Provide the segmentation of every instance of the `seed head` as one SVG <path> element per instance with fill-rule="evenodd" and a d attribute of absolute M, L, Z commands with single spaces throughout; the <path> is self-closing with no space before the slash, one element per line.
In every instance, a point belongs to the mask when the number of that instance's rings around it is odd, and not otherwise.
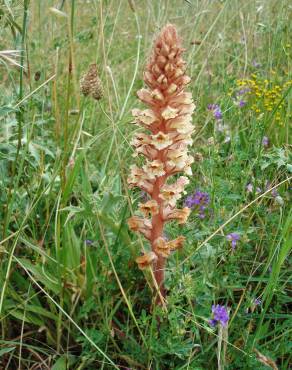
<path fill-rule="evenodd" d="M 102 98 L 103 94 L 103 90 L 101 81 L 98 75 L 97 66 L 95 63 L 90 65 L 88 71 L 84 74 L 80 80 L 80 87 L 81 93 L 85 96 L 91 96 L 96 100 L 98 100 Z"/>

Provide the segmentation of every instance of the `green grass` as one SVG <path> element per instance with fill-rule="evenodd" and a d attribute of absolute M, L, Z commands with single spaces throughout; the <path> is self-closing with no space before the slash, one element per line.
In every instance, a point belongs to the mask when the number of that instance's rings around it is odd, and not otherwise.
<path fill-rule="evenodd" d="M 1 222 L 0 261 L 0 369 L 7 369 L 175 369 L 267 369 L 269 360 L 280 369 L 289 369 L 291 362 L 291 178 L 291 84 L 284 84 L 292 80 L 291 5 L 288 0 L 222 0 L 130 1 L 122 0 L 60 1 L 0 1 L 0 65 L 1 84 L 0 111 L 0 218 Z M 208 193 L 211 200 L 207 216 L 201 220 L 194 210 L 187 224 L 182 227 L 169 225 L 166 232 L 171 238 L 183 233 L 187 240 L 184 249 L 169 259 L 166 273 L 167 311 L 152 306 L 152 274 L 140 272 L 134 261 L 144 241 L 129 231 L 126 221 L 141 198 L 139 190 L 127 190 L 126 181 L 129 165 L 135 162 L 129 142 L 137 128 L 132 125 L 131 109 L 139 106 L 135 93 L 143 85 L 142 74 L 155 34 L 168 22 L 176 24 L 186 49 L 185 56 L 192 81 L 189 87 L 197 106 L 193 119 L 196 128 L 192 153 L 197 158 L 187 191 L 189 195 L 197 189 Z M 260 97 L 251 93 L 241 109 L 233 101 L 239 79 L 250 79 L 259 84 L 267 79 L 270 90 L 283 85 L 277 102 L 269 112 Z M 97 63 L 104 89 L 104 97 L 98 102 L 80 95 L 79 79 L 93 61 Z M 230 310 L 228 330 L 209 327 L 212 304 L 226 305 Z M 15 60 L 25 68 L 18 68 L 1 55 L 2 50 L 20 50 Z M 206 107 L 214 103 L 220 105 L 223 115 L 223 128 Z M 231 232 L 240 233 L 240 239 L 234 252 L 226 237 Z M 268 136 L 270 143 L 268 147 L 262 145 L 263 136 Z M 254 184 L 253 192 L 246 192 L 248 183 Z M 261 305 L 253 304 L 256 297 L 261 299 Z M 58 7 L 62 15 L 49 8 Z M 270 192 L 274 186 L 278 193 Z"/>

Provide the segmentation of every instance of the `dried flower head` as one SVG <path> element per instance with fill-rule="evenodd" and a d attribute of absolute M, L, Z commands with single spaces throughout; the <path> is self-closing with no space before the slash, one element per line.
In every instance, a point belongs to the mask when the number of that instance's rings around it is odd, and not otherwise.
<path fill-rule="evenodd" d="M 103 90 L 101 81 L 98 75 L 97 65 L 95 63 L 90 65 L 88 71 L 84 74 L 80 80 L 80 87 L 81 93 L 85 96 L 91 96 L 96 100 L 98 100 L 102 98 L 103 94 Z"/>
<path fill-rule="evenodd" d="M 179 209 L 175 208 L 177 200 L 181 198 L 185 186 L 189 181 L 185 176 L 181 176 L 174 182 L 169 182 L 169 177 L 178 173 L 191 174 L 191 166 L 193 159 L 188 153 L 188 146 L 192 144 L 191 136 L 193 132 L 193 126 L 191 122 L 191 117 L 195 107 L 190 93 L 184 90 L 191 80 L 185 73 L 186 65 L 181 56 L 183 51 L 175 26 L 167 25 L 162 30 L 154 43 L 152 54 L 144 72 L 144 80 L 147 87 L 137 91 L 138 98 L 147 106 L 146 110 L 133 109 L 132 113 L 134 117 L 133 123 L 147 130 L 147 133 L 137 133 L 131 142 L 135 151 L 134 156 L 141 155 L 145 156 L 145 161 L 141 168 L 135 165 L 131 167 L 131 172 L 127 182 L 131 187 L 136 186 L 148 194 L 148 200 L 143 204 L 139 204 L 139 210 L 147 219 L 141 219 L 134 215 L 128 222 L 130 228 L 143 234 L 150 242 L 153 255 L 157 257 L 147 260 L 154 268 L 154 275 L 163 297 L 165 293 L 163 285 L 165 260 L 174 250 L 182 247 L 185 238 L 181 236 L 174 240 L 168 242 L 163 236 L 164 224 L 171 220 L 177 220 L 179 224 L 185 223 L 190 212 L 188 208 Z M 137 261 L 140 268 L 145 268 L 139 256 Z"/>

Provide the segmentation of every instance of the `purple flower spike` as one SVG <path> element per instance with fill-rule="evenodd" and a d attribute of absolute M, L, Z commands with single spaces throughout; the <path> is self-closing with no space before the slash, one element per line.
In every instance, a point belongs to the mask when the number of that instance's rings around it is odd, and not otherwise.
<path fill-rule="evenodd" d="M 215 306 L 216 305 L 212 305 L 212 311 L 213 317 L 210 321 L 209 319 L 209 324 L 214 327 L 216 325 L 219 323 L 224 327 L 226 327 L 227 324 L 229 319 L 229 315 L 228 312 L 225 307 L 218 304 Z"/>
<path fill-rule="evenodd" d="M 210 199 L 209 194 L 198 190 L 193 194 L 188 196 L 185 201 L 185 206 L 189 208 L 191 208 L 199 212 L 198 213 L 199 218 L 203 219 L 205 217 L 205 213 L 207 209 L 208 203 L 209 205 Z"/>
<path fill-rule="evenodd" d="M 245 106 L 246 105 L 246 101 L 240 100 L 238 104 L 239 107 L 241 108 Z"/>
<path fill-rule="evenodd" d="M 227 240 L 231 241 L 232 249 L 234 250 L 237 244 L 237 241 L 241 240 L 240 239 L 240 235 L 236 233 L 231 233 L 226 236 Z"/>

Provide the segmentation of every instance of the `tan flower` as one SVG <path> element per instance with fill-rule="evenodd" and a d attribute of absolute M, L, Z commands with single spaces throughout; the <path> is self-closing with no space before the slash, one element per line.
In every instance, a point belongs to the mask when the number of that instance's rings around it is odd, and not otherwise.
<path fill-rule="evenodd" d="M 169 103 L 171 106 L 176 108 L 182 105 L 189 105 L 193 103 L 192 94 L 189 92 L 180 92 L 179 94 L 175 96 L 170 99 Z"/>
<path fill-rule="evenodd" d="M 168 81 L 167 77 L 163 74 L 161 74 L 157 79 L 157 83 L 161 85 L 159 86 L 163 89 L 168 86 Z"/>
<path fill-rule="evenodd" d="M 177 150 L 173 150 L 169 155 L 170 159 L 166 164 L 166 171 L 173 174 L 179 172 L 184 172 L 189 175 L 191 175 L 192 174 L 191 169 L 191 165 L 194 161 L 193 157 L 186 154 L 186 151 Z"/>
<path fill-rule="evenodd" d="M 145 178 L 145 174 L 143 170 L 137 166 L 135 165 L 131 165 L 130 167 L 130 171 L 131 171 L 130 175 L 128 178 L 128 184 L 131 186 L 138 186 Z"/>
<path fill-rule="evenodd" d="M 149 194 L 151 194 L 153 189 L 153 185 L 151 182 L 151 180 L 146 178 L 146 175 L 144 171 L 140 168 L 133 164 L 130 168 L 131 172 L 129 176 L 127 181 L 130 187 L 132 187 L 136 186 L 147 192 Z"/>
<path fill-rule="evenodd" d="M 149 135 L 142 133 L 136 133 L 132 140 L 131 140 L 130 144 L 135 147 L 137 148 L 145 144 L 149 144 L 151 141 L 151 137 Z"/>
<path fill-rule="evenodd" d="M 176 203 L 177 200 L 181 198 L 182 194 L 183 192 L 184 194 L 184 187 L 189 183 L 189 179 L 188 178 L 184 176 L 180 176 L 175 183 L 171 184 L 165 184 L 161 189 L 160 195 L 159 196 L 165 203 L 165 207 L 168 205 L 172 207 L 174 207 Z"/>
<path fill-rule="evenodd" d="M 164 100 L 164 96 L 160 90 L 158 89 L 154 89 L 156 90 L 153 90 L 151 94 L 152 98 L 156 101 L 162 101 Z"/>
<path fill-rule="evenodd" d="M 180 106 L 178 110 L 179 110 L 179 114 L 187 114 L 192 115 L 196 107 L 195 104 L 192 103 L 190 104 Z"/>
<path fill-rule="evenodd" d="M 140 256 L 136 258 L 136 262 L 138 265 L 139 269 L 143 270 L 149 267 L 153 262 L 157 260 L 157 255 L 152 251 L 147 253 L 146 253 L 141 256 Z"/>
<path fill-rule="evenodd" d="M 172 207 L 174 207 L 177 201 L 177 200 L 181 198 L 181 195 L 177 190 L 174 185 L 172 185 L 166 184 L 161 190 L 159 197 L 164 201 L 165 205 L 169 205 Z"/>
<path fill-rule="evenodd" d="M 135 118 L 134 123 L 139 124 L 146 127 L 147 128 L 156 121 L 157 121 L 157 117 L 152 109 L 148 109 L 141 111 L 143 110 L 137 109 L 133 109 L 132 112 L 132 114 Z"/>
<path fill-rule="evenodd" d="M 147 217 L 150 215 L 152 216 L 158 214 L 159 209 L 158 204 L 155 200 L 150 200 L 145 203 L 139 203 L 139 209 L 142 214 L 146 217 Z"/>
<path fill-rule="evenodd" d="M 183 192 L 185 186 L 189 184 L 189 180 L 188 178 L 184 176 L 180 176 L 177 180 L 175 184 L 175 185 L 177 188 L 179 192 Z"/>
<path fill-rule="evenodd" d="M 167 243 L 163 237 L 158 237 L 153 243 L 154 251 L 155 249 L 156 254 L 165 258 L 167 258 L 170 254 L 170 249 Z"/>
<path fill-rule="evenodd" d="M 183 146 L 193 145 L 193 141 L 190 134 L 175 134 L 175 140 L 174 140 L 175 142 L 181 144 L 179 145 L 183 144 Z"/>
<path fill-rule="evenodd" d="M 151 90 L 150 90 L 143 88 L 136 93 L 141 101 L 149 105 L 153 105 L 154 103 L 154 101 Z"/>
<path fill-rule="evenodd" d="M 151 162 L 149 160 L 143 167 L 143 169 L 147 175 L 147 178 L 152 179 L 162 176 L 165 174 L 164 167 L 164 163 L 158 160 L 155 160 Z"/>
<path fill-rule="evenodd" d="M 178 222 L 178 224 L 185 224 L 191 211 L 191 209 L 187 207 L 186 207 L 182 209 L 174 209 L 166 208 L 163 213 L 164 219 L 167 220 L 177 220 Z"/>
<path fill-rule="evenodd" d="M 166 92 L 168 95 L 172 95 L 177 92 L 179 88 L 177 84 L 173 83 L 172 82 L 168 88 L 167 88 Z"/>
<path fill-rule="evenodd" d="M 151 138 L 151 143 L 157 150 L 161 150 L 164 149 L 172 144 L 173 142 L 168 134 L 164 134 L 163 132 L 159 131 L 156 135 L 152 135 Z"/>
<path fill-rule="evenodd" d="M 168 167 L 170 172 L 172 168 L 179 170 L 183 169 L 184 167 L 188 162 L 188 158 L 187 151 L 185 150 L 181 150 L 179 149 L 175 150 L 171 149 L 173 150 L 169 150 L 167 154 L 167 169 Z"/>
<path fill-rule="evenodd" d="M 161 114 L 164 119 L 167 120 L 177 117 L 178 113 L 178 109 L 170 107 L 171 106 L 167 106 L 162 112 Z"/>
<path fill-rule="evenodd" d="M 128 224 L 129 228 L 133 231 L 139 232 L 144 235 L 146 239 L 149 239 L 151 236 L 151 232 L 152 226 L 150 220 L 136 216 L 132 216 L 132 217 L 128 219 Z"/>
<path fill-rule="evenodd" d="M 188 134 L 193 132 L 194 128 L 192 124 L 191 123 L 191 115 L 187 114 L 183 115 L 181 115 L 169 121 L 168 120 L 167 126 L 170 130 L 174 130 L 174 129 L 179 133 L 184 134 Z"/>
<path fill-rule="evenodd" d="M 169 247 L 171 251 L 173 251 L 177 249 L 181 249 L 183 246 L 184 240 L 185 242 L 185 237 L 181 236 L 179 236 L 179 237 L 169 242 L 168 243 L 168 247 Z"/>
<path fill-rule="evenodd" d="M 145 71 L 144 74 L 144 80 L 147 85 L 151 88 L 155 88 L 157 86 L 157 82 L 155 78 L 153 76 L 149 71 Z"/>

